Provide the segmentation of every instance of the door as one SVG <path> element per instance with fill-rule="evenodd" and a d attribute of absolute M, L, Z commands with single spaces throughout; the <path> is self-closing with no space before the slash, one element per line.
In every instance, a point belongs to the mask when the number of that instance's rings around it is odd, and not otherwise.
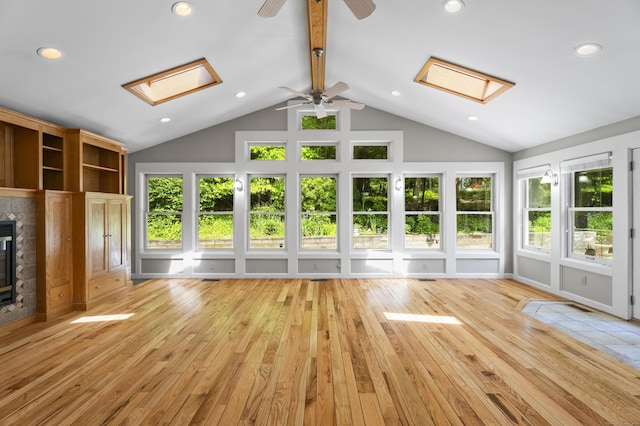
<path fill-rule="evenodd" d="M 632 258 L 631 265 L 633 272 L 633 288 L 632 290 L 635 301 L 633 308 L 633 317 L 640 320 L 640 231 L 640 148 L 633 150 L 632 156 L 635 166 L 632 174 L 633 216 L 632 226 L 635 234 L 632 243 Z"/>
<path fill-rule="evenodd" d="M 87 269 L 89 278 L 106 273 L 108 272 L 107 253 L 108 246 L 107 213 L 107 203 L 105 199 L 95 198 L 87 198 L 87 224 L 88 242 Z"/>
<path fill-rule="evenodd" d="M 48 193 L 46 197 L 46 241 L 47 247 L 46 254 L 47 258 L 46 263 L 47 285 L 50 287 L 65 283 L 71 282 L 72 266 L 72 241 L 71 237 L 72 221 L 72 197 L 68 194 L 54 194 Z"/>
<path fill-rule="evenodd" d="M 125 267 L 125 236 L 126 204 L 123 199 L 110 199 L 108 202 L 107 214 L 108 212 L 108 242 L 109 250 L 108 255 L 110 271 L 121 269 Z"/>

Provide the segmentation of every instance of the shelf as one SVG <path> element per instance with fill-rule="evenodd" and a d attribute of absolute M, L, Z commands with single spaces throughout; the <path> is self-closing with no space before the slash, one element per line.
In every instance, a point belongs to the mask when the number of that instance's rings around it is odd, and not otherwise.
<path fill-rule="evenodd" d="M 63 172 L 63 170 L 62 168 L 47 166 L 43 166 L 43 170 L 53 171 L 62 172 Z"/>
<path fill-rule="evenodd" d="M 90 164 L 83 164 L 83 168 L 95 170 L 115 173 L 119 173 L 119 170 L 114 168 L 106 167 Z"/>
<path fill-rule="evenodd" d="M 43 151 L 47 151 L 58 152 L 62 153 L 64 151 L 60 148 L 48 146 L 43 145 Z"/>

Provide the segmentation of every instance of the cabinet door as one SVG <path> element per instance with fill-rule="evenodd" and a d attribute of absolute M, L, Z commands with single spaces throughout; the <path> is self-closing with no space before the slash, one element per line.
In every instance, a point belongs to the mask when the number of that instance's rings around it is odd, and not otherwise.
<path fill-rule="evenodd" d="M 125 200 L 109 200 L 108 203 L 108 246 L 108 266 L 110 271 L 121 269 L 125 267 L 126 241 L 125 237 L 126 227 L 126 205 Z"/>
<path fill-rule="evenodd" d="M 46 242 L 47 246 L 46 255 L 46 275 L 47 287 L 51 287 L 62 284 L 71 282 L 72 268 L 72 241 L 71 237 L 72 221 L 72 200 L 70 195 L 48 195 L 46 199 Z"/>
<path fill-rule="evenodd" d="M 104 199 L 93 199 L 91 198 L 87 200 L 87 238 L 88 236 L 87 270 L 90 277 L 102 274 L 108 272 L 107 253 L 108 247 L 107 238 L 108 240 L 107 217 L 107 201 Z"/>

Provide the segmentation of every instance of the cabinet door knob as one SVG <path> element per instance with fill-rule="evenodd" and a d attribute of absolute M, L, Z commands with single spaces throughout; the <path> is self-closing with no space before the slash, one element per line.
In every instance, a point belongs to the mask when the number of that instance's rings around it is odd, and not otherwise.
<path fill-rule="evenodd" d="M 96 288 L 99 289 L 101 288 L 101 285 L 96 285 Z"/>
<path fill-rule="evenodd" d="M 64 297 L 64 295 L 65 294 L 61 293 L 60 292 L 59 297 Z"/>
<path fill-rule="evenodd" d="M 71 241 L 71 237 L 69 237 L 68 236 L 67 241 Z"/>

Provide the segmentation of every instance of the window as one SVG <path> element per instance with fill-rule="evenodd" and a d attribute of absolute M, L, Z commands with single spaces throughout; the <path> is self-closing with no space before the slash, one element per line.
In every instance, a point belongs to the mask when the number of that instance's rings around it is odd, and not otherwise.
<path fill-rule="evenodd" d="M 257 144 L 255 145 L 250 145 L 250 159 L 253 160 L 280 161 L 285 160 L 285 145 L 269 145 Z"/>
<path fill-rule="evenodd" d="M 569 256 L 590 260 L 594 260 L 601 263 L 609 263 L 613 257 L 612 235 L 613 227 L 613 167 L 573 171 L 569 174 L 571 185 L 571 201 L 569 209 Z"/>
<path fill-rule="evenodd" d="M 250 176 L 250 202 L 249 225 L 249 248 L 254 249 L 276 249 L 285 247 L 285 180 L 284 176 Z"/>
<path fill-rule="evenodd" d="M 198 249 L 210 249 L 233 248 L 233 217 L 234 179 L 231 177 L 218 177 L 202 176 L 198 178 L 199 184 L 197 223 L 198 223 Z"/>
<path fill-rule="evenodd" d="M 337 177 L 325 176 L 302 176 L 300 182 L 301 208 L 301 249 L 337 249 L 337 184 Z"/>
<path fill-rule="evenodd" d="M 337 129 L 336 115 L 328 115 L 322 118 L 318 118 L 314 115 L 301 115 L 301 130 L 333 130 Z"/>
<path fill-rule="evenodd" d="M 333 143 L 334 144 L 305 144 L 301 145 L 301 160 L 337 160 L 337 144 Z"/>
<path fill-rule="evenodd" d="M 353 160 L 387 160 L 389 148 L 388 144 L 358 144 L 353 146 Z"/>
<path fill-rule="evenodd" d="M 404 187 L 405 189 L 405 249 L 441 248 L 440 220 L 441 216 L 440 209 L 440 181 L 439 177 L 405 177 Z"/>
<path fill-rule="evenodd" d="M 489 249 L 493 247 L 493 219 L 494 215 L 492 197 L 492 177 L 468 177 L 457 177 L 456 182 L 457 249 Z"/>
<path fill-rule="evenodd" d="M 353 249 L 389 249 L 389 236 L 388 225 L 389 221 L 388 198 L 388 177 L 357 177 L 353 179 L 353 191 L 352 195 L 353 205 Z"/>
<path fill-rule="evenodd" d="M 147 191 L 146 232 L 146 249 L 182 249 L 182 243 L 183 178 L 181 177 L 147 176 Z"/>
<path fill-rule="evenodd" d="M 522 240 L 523 248 L 528 249 L 547 251 L 551 249 L 551 183 L 542 183 L 542 177 L 532 177 L 523 179 L 524 190 L 523 215 L 523 235 Z"/>

